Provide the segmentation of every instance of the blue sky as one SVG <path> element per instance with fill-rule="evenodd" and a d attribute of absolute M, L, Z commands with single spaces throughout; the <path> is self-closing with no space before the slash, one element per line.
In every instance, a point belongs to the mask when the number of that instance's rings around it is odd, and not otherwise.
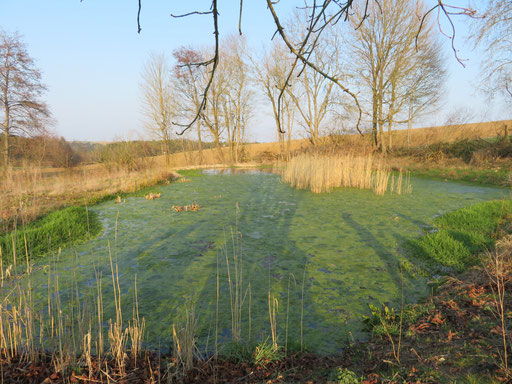
<path fill-rule="evenodd" d="M 136 22 L 137 0 L 44 0 L 0 0 L 0 27 L 9 32 L 19 31 L 23 35 L 29 52 L 43 72 L 43 80 L 49 88 L 47 99 L 56 121 L 55 131 L 69 140 L 109 141 L 117 137 L 134 138 L 144 134 L 139 92 L 140 72 L 150 52 L 163 52 L 169 55 L 180 45 L 206 45 L 212 43 L 212 27 L 210 16 L 197 16 L 181 19 L 172 19 L 169 13 L 182 13 L 194 10 L 207 10 L 211 2 L 207 0 L 175 1 L 144 0 L 141 17 L 142 33 L 138 35 Z M 498 102 L 490 104 L 476 90 L 480 52 L 473 52 L 464 43 L 465 23 L 458 21 L 457 26 L 460 38 L 457 42 L 461 57 L 468 59 L 465 69 L 448 53 L 450 79 L 443 108 L 428 120 L 420 121 L 418 125 L 443 123 L 450 111 L 461 108 L 470 111 L 474 120 L 506 119 L 510 117 Z M 243 31 L 250 45 L 256 49 L 269 42 L 275 28 L 263 0 L 245 0 L 244 5 Z M 238 0 L 219 1 L 221 37 L 238 31 Z M 262 141 L 274 140 L 274 126 L 266 112 L 262 112 L 252 121 L 250 139 Z M 280 5 L 283 16 L 288 14 L 295 2 L 282 0 Z M 443 41 L 448 52 L 449 40 Z"/>

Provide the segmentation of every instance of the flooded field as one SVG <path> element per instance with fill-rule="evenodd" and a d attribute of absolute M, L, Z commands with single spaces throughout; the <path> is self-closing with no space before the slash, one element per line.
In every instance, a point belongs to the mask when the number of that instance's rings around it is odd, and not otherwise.
<path fill-rule="evenodd" d="M 399 248 L 406 240 L 419 236 L 434 217 L 468 205 L 509 195 L 509 190 L 436 180 L 411 178 L 413 194 L 376 196 L 371 191 L 339 189 L 325 195 L 293 189 L 282 183 L 276 175 L 258 171 L 226 171 L 189 171 L 184 174 L 189 181 L 153 188 L 162 196 L 150 202 L 142 197 L 130 197 L 120 204 L 111 201 L 89 208 L 98 213 L 104 225 L 104 234 L 85 244 L 63 250 L 59 255 L 50 255 L 35 265 L 31 283 L 35 303 L 43 312 L 49 295 L 59 294 L 64 308 L 97 295 L 97 279 L 102 276 L 101 286 L 105 319 L 115 317 L 110 259 L 118 268 L 122 307 L 127 317 L 131 317 L 135 296 L 135 279 L 140 316 L 146 319 L 149 343 L 152 347 L 167 349 L 172 342 L 172 323 L 182 316 L 184 308 L 195 308 L 199 341 L 202 350 L 212 351 L 215 338 L 220 342 L 231 339 L 234 311 L 240 320 L 240 336 L 242 340 L 261 340 L 270 337 L 269 298 L 275 311 L 279 344 L 296 344 L 302 341 L 310 350 L 320 353 L 334 353 L 347 340 L 361 337 L 361 317 L 368 313 L 368 304 L 400 303 L 402 280 L 399 263 L 408 258 Z M 425 296 L 429 289 L 426 280 L 418 275 L 404 272 L 403 277 L 405 299 L 410 302 Z M 194 204 L 201 206 L 198 212 L 176 212 L 172 207 Z"/>

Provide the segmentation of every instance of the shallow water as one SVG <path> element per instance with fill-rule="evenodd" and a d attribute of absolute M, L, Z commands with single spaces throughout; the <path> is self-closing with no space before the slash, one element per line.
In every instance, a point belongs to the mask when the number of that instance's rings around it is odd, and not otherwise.
<path fill-rule="evenodd" d="M 302 323 L 304 342 L 310 350 L 320 353 L 333 353 L 348 339 L 361 337 L 361 317 L 368 313 L 368 303 L 397 305 L 400 299 L 402 282 L 398 266 L 400 243 L 419 235 L 434 217 L 464 206 L 510 195 L 508 190 L 412 177 L 413 194 L 376 196 L 369 191 L 341 188 L 327 194 L 314 194 L 294 189 L 280 182 L 278 176 L 258 171 L 240 172 L 195 171 L 187 174 L 191 182 L 175 183 L 153 189 L 162 194 L 160 199 L 148 201 L 141 197 L 130 197 L 122 204 L 111 201 L 93 207 L 103 221 L 105 230 L 102 236 L 85 244 L 63 251 L 55 264 L 55 256 L 46 258 L 40 264 L 55 265 L 64 302 L 73 288 L 84 296 L 95 294 L 95 271 L 103 275 L 103 297 L 106 319 L 113 314 L 112 280 L 110 276 L 109 243 L 114 263 L 118 263 L 125 319 L 131 316 L 134 296 L 134 280 L 136 275 L 140 315 L 146 318 L 150 346 L 166 348 L 172 341 L 172 325 L 186 303 L 193 303 L 198 321 L 200 345 L 212 347 L 216 326 L 216 283 L 218 270 L 220 286 L 218 334 L 220 339 L 228 339 L 231 331 L 231 316 L 225 254 L 233 255 L 231 233 L 238 231 L 242 238 L 242 286 L 245 299 L 242 311 L 242 339 L 249 339 L 249 316 L 251 339 L 266 339 L 269 335 L 268 291 L 279 301 L 277 321 L 280 344 L 284 345 L 287 328 L 289 342 L 299 343 Z M 426 280 L 405 273 L 404 277 L 406 301 L 414 301 L 429 293 Z M 35 299 L 43 308 L 47 299 L 47 268 L 34 272 L 33 281 Z M 199 212 L 173 212 L 171 205 L 187 205 L 195 202 L 202 206 Z"/>

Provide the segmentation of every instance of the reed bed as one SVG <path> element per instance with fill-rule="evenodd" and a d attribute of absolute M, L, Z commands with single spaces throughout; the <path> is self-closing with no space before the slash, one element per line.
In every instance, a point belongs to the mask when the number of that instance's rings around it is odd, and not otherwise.
<path fill-rule="evenodd" d="M 0 288 L 3 293 L 0 302 L 0 382 L 12 382 L 14 371 L 17 376 L 16 382 L 118 382 L 180 382 L 195 365 L 212 356 L 207 343 L 204 351 L 199 350 L 198 341 L 200 330 L 194 302 L 187 299 L 169 330 L 173 347 L 169 354 L 161 355 L 147 349 L 147 329 L 144 317 L 140 316 L 137 288 L 137 276 L 133 276 L 134 294 L 123 293 L 119 269 L 115 261 L 116 257 L 115 241 L 117 229 L 116 225 L 113 243 L 108 242 L 108 265 L 94 268 L 92 285 L 80 288 L 76 275 L 80 270 L 73 271 L 70 279 L 64 279 L 59 268 L 60 252 L 48 256 L 47 265 L 35 267 L 29 264 L 28 254 L 30 249 L 26 249 L 27 255 L 19 255 L 17 264 L 13 255 L 3 258 L 0 246 Z M 217 259 L 217 289 L 215 323 L 215 359 L 220 352 L 216 341 L 227 323 L 219 327 L 219 301 L 228 302 L 231 313 L 231 343 L 242 348 L 254 348 L 253 352 L 249 351 L 250 359 L 257 365 L 283 357 L 283 347 L 278 345 L 279 338 L 277 324 L 279 313 L 278 300 L 272 292 L 269 280 L 268 299 L 268 311 L 270 343 L 266 340 L 256 344 L 251 341 L 252 292 L 250 282 L 244 282 L 242 234 L 235 227 L 225 239 L 225 244 L 219 244 Z M 35 285 L 34 272 L 42 268 L 47 275 L 47 294 L 33 296 Z M 104 302 L 113 304 L 113 312 L 107 317 L 104 312 Z M 242 319 L 248 317 L 248 328 L 242 332 Z M 26 377 L 27 366 L 35 370 Z M 304 298 L 304 281 L 302 281 L 302 307 Z M 288 313 L 285 332 L 288 339 Z M 221 297 L 221 283 L 226 293 Z M 105 277 L 100 270 L 107 271 Z"/>
<path fill-rule="evenodd" d="M 409 175 L 404 175 L 401 170 L 396 177 L 381 159 L 369 154 L 365 156 L 349 155 L 326 155 L 304 154 L 292 158 L 290 161 L 280 166 L 280 170 L 283 180 L 298 189 L 308 189 L 315 193 L 329 192 L 335 187 L 346 187 L 371 190 L 377 195 L 383 195 L 387 192 L 401 194 L 412 192 Z"/>
<path fill-rule="evenodd" d="M 111 262 L 112 286 L 115 305 L 115 319 L 108 319 L 108 329 L 105 329 L 103 314 L 103 291 L 101 274 L 96 275 L 96 286 L 90 289 L 97 294 L 81 295 L 75 282 L 60 282 L 56 267 L 59 257 L 57 253 L 52 266 L 48 266 L 48 296 L 45 305 L 32 297 L 33 287 L 31 269 L 15 269 L 8 278 L 2 272 L 1 286 L 4 293 L 0 307 L 0 358 L 2 358 L 2 382 L 4 382 L 4 366 L 37 366 L 39 362 L 52 372 L 53 378 L 72 377 L 74 381 L 101 376 L 118 379 L 127 376 L 127 368 L 132 368 L 143 355 L 143 343 L 145 331 L 145 320 L 139 317 L 137 296 L 135 295 L 132 318 L 125 327 L 121 305 L 121 293 L 117 266 Z M 109 336 L 104 340 L 105 330 Z M 8 374 L 5 382 L 10 382 Z M 83 375 L 78 372 L 88 372 Z M 26 379 L 31 380 L 29 375 Z"/>

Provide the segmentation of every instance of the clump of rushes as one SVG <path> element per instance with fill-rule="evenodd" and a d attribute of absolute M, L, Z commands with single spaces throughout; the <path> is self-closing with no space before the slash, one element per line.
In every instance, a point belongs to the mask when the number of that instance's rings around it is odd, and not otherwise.
<path fill-rule="evenodd" d="M 282 166 L 281 171 L 283 180 L 298 189 L 308 189 L 315 193 L 330 192 L 333 188 L 346 187 L 372 190 L 377 195 L 383 195 L 387 192 L 400 194 L 412 193 L 408 173 L 404 179 L 401 171 L 397 177 L 396 181 L 389 168 L 384 163 L 382 158 L 374 157 L 371 153 L 365 156 L 357 155 L 333 155 L 303 154 L 292 158 Z"/>
<path fill-rule="evenodd" d="M 2 250 L 2 256 L 5 261 L 10 262 L 17 255 L 22 260 L 26 259 L 26 253 L 31 259 L 43 256 L 47 253 L 72 244 L 80 243 L 98 235 L 102 230 L 102 225 L 98 218 L 96 213 L 90 211 L 85 207 L 78 207 L 74 206 L 53 212 L 34 222 L 24 226 L 19 227 L 15 230 L 4 234 L 0 236 L 0 247 Z"/>
<path fill-rule="evenodd" d="M 500 231 L 503 224 L 510 220 L 512 216 L 512 201 L 508 200 L 481 203 L 448 213 L 434 220 L 432 232 L 409 243 L 415 255 L 426 259 L 435 263 L 434 268 L 445 267 L 460 272 L 478 261 L 474 255 L 493 246 L 498 231 Z"/>

